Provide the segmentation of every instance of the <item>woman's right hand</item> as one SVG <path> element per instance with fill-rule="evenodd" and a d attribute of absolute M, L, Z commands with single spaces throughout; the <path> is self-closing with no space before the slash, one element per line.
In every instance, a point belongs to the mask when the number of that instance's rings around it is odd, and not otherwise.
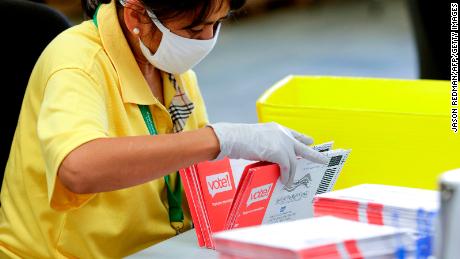
<path fill-rule="evenodd" d="M 312 138 L 304 135 L 275 123 L 255 124 L 216 123 L 209 126 L 213 129 L 219 141 L 220 147 L 220 153 L 216 159 L 221 159 L 226 156 L 235 159 L 244 159 L 260 161 L 266 161 L 279 164 L 281 171 L 281 179 L 282 183 L 288 186 L 292 184 L 296 170 L 296 161 L 298 156 L 317 163 L 326 164 L 329 162 L 329 158 L 309 147 L 313 142 Z"/>

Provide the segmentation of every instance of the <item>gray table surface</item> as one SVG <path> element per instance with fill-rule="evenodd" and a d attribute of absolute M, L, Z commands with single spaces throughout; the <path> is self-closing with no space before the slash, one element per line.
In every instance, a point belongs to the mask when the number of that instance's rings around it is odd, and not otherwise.
<path fill-rule="evenodd" d="M 182 234 L 169 239 L 148 248 L 126 258 L 130 259 L 153 258 L 166 258 L 164 259 L 173 258 L 185 258 L 214 259 L 218 259 L 218 254 L 216 251 L 204 248 L 201 248 L 198 246 L 196 234 L 194 228 Z"/>

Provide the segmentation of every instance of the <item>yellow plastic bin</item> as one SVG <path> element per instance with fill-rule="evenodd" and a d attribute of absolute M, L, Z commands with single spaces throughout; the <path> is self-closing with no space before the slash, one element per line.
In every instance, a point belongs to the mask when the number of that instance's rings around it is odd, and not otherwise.
<path fill-rule="evenodd" d="M 451 130 L 450 117 L 450 82 L 431 80 L 404 80 L 357 78 L 289 76 L 273 86 L 261 96 L 257 102 L 257 112 L 260 123 L 274 121 L 313 137 L 316 143 L 335 140 L 335 147 L 353 149 L 351 154 L 336 185 L 336 190 L 363 183 L 376 183 L 432 189 L 437 188 L 437 178 L 439 174 L 453 168 L 460 168 L 460 136 Z"/>

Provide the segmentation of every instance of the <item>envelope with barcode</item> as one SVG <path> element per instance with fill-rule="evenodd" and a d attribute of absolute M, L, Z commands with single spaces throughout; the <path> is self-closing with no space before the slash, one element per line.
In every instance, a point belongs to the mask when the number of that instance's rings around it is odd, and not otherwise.
<path fill-rule="evenodd" d="M 243 227 L 289 221 L 313 217 L 312 203 L 314 196 L 332 190 L 336 180 L 351 150 L 336 149 L 331 151 L 332 142 L 312 147 L 330 158 L 329 164 L 325 165 L 319 164 L 303 159 L 298 158 L 294 183 L 288 187 L 284 186 L 279 179 L 280 175 L 279 166 L 273 163 L 226 159 L 218 161 L 200 163 L 180 171 L 195 228 L 198 238 L 198 245 L 214 249 L 213 233 L 225 230 Z"/>

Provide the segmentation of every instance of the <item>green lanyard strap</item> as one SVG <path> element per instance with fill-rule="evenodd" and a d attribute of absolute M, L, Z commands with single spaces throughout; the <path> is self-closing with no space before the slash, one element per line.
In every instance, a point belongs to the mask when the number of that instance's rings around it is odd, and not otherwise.
<path fill-rule="evenodd" d="M 167 191 L 167 196 L 169 207 L 169 219 L 171 224 L 175 229 L 178 234 L 181 231 L 183 227 L 184 216 L 182 208 L 182 188 L 181 179 L 179 173 L 177 173 L 176 183 L 174 193 L 171 189 L 170 184 L 170 176 L 168 175 L 164 177 L 166 187 Z M 138 105 L 150 135 L 158 135 L 153 119 L 152 115 L 148 106 L 146 105 Z M 97 8 L 93 17 L 93 22 L 97 28 L 98 27 L 97 16 L 99 10 L 100 4 Z"/>
<path fill-rule="evenodd" d="M 177 174 L 176 185 L 173 193 L 171 189 L 170 184 L 170 176 L 168 175 L 164 177 L 167 189 L 167 195 L 169 206 L 169 214 L 170 222 L 182 223 L 184 219 L 184 216 L 181 204 L 182 204 L 182 188 L 180 176 L 181 175 Z M 154 124 L 152 115 L 148 106 L 146 105 L 139 105 L 140 110 L 146 125 L 149 131 L 150 135 L 157 135 L 158 133 L 156 129 Z M 178 224 L 173 224 L 174 227 L 178 226 Z"/>

